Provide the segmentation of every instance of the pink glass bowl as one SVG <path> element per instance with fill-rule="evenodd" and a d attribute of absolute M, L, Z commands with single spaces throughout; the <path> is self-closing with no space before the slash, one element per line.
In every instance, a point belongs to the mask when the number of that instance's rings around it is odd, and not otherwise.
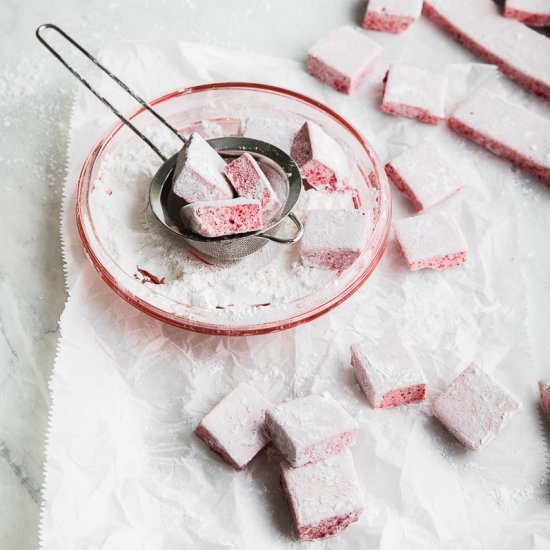
<path fill-rule="evenodd" d="M 204 119 L 220 124 L 228 135 L 239 134 L 242 120 L 250 116 L 294 116 L 302 120 L 311 120 L 319 124 L 336 139 L 350 157 L 354 159 L 354 179 L 357 187 L 356 206 L 360 207 L 369 189 L 376 188 L 379 193 L 379 205 L 374 232 L 362 255 L 349 269 L 335 276 L 337 283 L 287 303 L 284 307 L 260 307 L 250 318 L 224 319 L 223 310 L 215 312 L 179 302 L 162 295 L 160 285 L 143 285 L 121 267 L 104 246 L 95 228 L 88 198 L 105 156 L 136 137 L 125 125 L 119 124 L 95 145 L 85 161 L 79 177 L 76 206 L 77 228 L 86 254 L 101 277 L 118 295 L 141 311 L 157 319 L 180 328 L 208 334 L 225 335 L 252 335 L 287 329 L 312 320 L 330 311 L 347 299 L 366 281 L 378 264 L 386 247 L 391 221 L 391 204 L 389 186 L 382 164 L 370 144 L 346 120 L 324 105 L 296 92 L 263 84 L 231 82 L 190 87 L 167 94 L 151 102 L 159 112 L 178 128 L 189 131 L 200 127 Z M 155 120 L 141 107 L 130 118 L 138 124 L 152 124 Z"/>

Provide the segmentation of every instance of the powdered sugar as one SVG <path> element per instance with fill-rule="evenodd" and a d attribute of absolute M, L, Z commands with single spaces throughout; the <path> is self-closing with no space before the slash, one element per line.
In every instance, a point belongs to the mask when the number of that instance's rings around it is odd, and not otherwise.
<path fill-rule="evenodd" d="M 91 215 L 95 230 L 112 259 L 129 275 L 143 282 L 133 288 L 134 294 L 150 297 L 153 290 L 156 299 L 168 308 L 171 301 L 211 310 L 213 315 L 222 315 L 226 318 L 238 318 L 258 315 L 258 308 L 253 306 L 268 304 L 275 308 L 284 308 L 286 304 L 318 290 L 339 284 L 333 273 L 303 266 L 300 261 L 298 245 L 278 245 L 271 242 L 260 251 L 237 263 L 211 264 L 198 259 L 181 240 L 171 234 L 157 222 L 148 206 L 149 184 L 161 161 L 146 145 L 136 140 L 132 140 L 105 156 L 89 199 Z M 175 138 L 152 128 L 149 133 L 165 152 L 176 152 L 181 143 Z M 304 193 L 295 210 L 301 215 L 307 211 L 309 196 L 317 191 Z M 142 277 L 138 268 L 165 282 L 160 285 Z M 285 222 L 281 232 L 288 233 L 292 224 Z M 338 198 L 350 205 L 350 195 Z"/>

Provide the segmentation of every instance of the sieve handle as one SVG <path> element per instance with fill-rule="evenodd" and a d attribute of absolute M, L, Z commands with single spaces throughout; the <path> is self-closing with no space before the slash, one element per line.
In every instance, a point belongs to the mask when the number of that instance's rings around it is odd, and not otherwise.
<path fill-rule="evenodd" d="M 115 108 L 113 104 L 103 96 L 72 66 L 67 61 L 44 37 L 44 30 L 50 30 L 56 32 L 93 63 L 145 109 L 148 111 L 173 133 L 185 144 L 186 138 L 173 126 L 163 117 L 147 102 L 134 92 L 123 82 L 103 65 L 93 56 L 72 38 L 60 28 L 53 24 L 47 24 L 39 25 L 36 31 L 36 37 L 68 70 L 106 106 L 128 127 L 158 155 L 164 162 L 168 158 L 126 117 L 121 112 Z"/>
<path fill-rule="evenodd" d="M 277 243 L 286 244 L 291 244 L 296 242 L 300 240 L 303 234 L 304 229 L 302 224 L 298 218 L 291 212 L 287 215 L 293 222 L 296 226 L 297 230 L 295 236 L 288 238 L 282 238 L 263 234 L 258 236 L 262 237 Z"/>

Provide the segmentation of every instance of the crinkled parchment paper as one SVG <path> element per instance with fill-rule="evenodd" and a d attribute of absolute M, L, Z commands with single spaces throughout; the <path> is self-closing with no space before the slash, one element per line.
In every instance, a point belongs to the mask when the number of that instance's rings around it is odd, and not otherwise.
<path fill-rule="evenodd" d="M 76 96 L 72 122 L 62 231 L 70 296 L 61 320 L 62 337 L 51 386 L 54 402 L 48 439 L 41 543 L 43 549 L 267 549 L 298 548 L 278 482 L 277 460 L 267 452 L 256 458 L 248 470 L 237 474 L 191 434 L 199 419 L 240 381 L 247 381 L 273 401 L 328 390 L 360 423 L 359 441 L 352 451 L 366 502 L 366 514 L 343 535 L 310 546 L 317 548 L 412 549 L 550 548 L 550 505 L 544 488 L 545 460 L 537 407 L 536 380 L 544 374 L 533 367 L 525 283 L 529 268 L 519 244 L 519 227 L 525 220 L 525 175 L 442 127 L 386 116 L 379 112 L 380 80 L 389 61 L 397 59 L 447 73 L 452 79 L 450 105 L 471 89 L 483 83 L 530 103 L 536 101 L 498 77 L 491 66 L 474 63 L 469 55 L 423 20 L 397 43 L 392 36 L 374 35 L 386 47 L 384 61 L 365 87 L 349 98 L 321 86 L 296 62 L 188 44 L 158 43 L 119 45 L 103 52 L 103 60 L 148 98 L 184 85 L 223 80 L 250 80 L 282 85 L 323 100 L 345 116 L 374 143 L 383 161 L 425 138 L 437 140 L 457 162 L 465 184 L 463 192 L 438 208 L 458 218 L 470 244 L 470 259 L 463 268 L 409 273 L 392 238 L 378 270 L 357 294 L 330 314 L 294 330 L 259 337 L 223 338 L 194 334 L 163 325 L 130 307 L 102 282 L 82 254 L 73 223 L 76 179 L 86 152 L 114 121 L 99 102 L 84 90 Z M 468 453 L 430 416 L 430 402 L 472 359 L 482 365 L 524 402 L 524 410 L 482 453 Z M 349 345 L 360 339 L 374 339 L 391 330 L 408 341 L 418 356 L 430 383 L 427 403 L 382 412 L 371 409 L 356 384 L 349 363 Z M 409 204 L 394 192 L 394 218 L 414 214 Z M 445 67 L 436 63 L 443 56 L 453 63 Z"/>

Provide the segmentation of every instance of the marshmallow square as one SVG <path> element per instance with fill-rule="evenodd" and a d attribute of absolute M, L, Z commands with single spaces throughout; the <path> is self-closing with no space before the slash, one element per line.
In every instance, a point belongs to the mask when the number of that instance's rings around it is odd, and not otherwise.
<path fill-rule="evenodd" d="M 399 220 L 393 224 L 397 240 L 405 257 L 411 271 L 426 268 L 440 270 L 460 265 L 466 261 L 468 248 L 465 238 L 459 226 L 454 219 L 443 213 L 430 213 Z"/>
<path fill-rule="evenodd" d="M 291 156 L 298 166 L 302 175 L 313 188 L 329 193 L 346 189 L 346 185 L 348 174 L 348 164 L 346 156 L 338 143 L 319 126 L 308 121 L 301 128 L 295 137 L 291 149 Z"/>
<path fill-rule="evenodd" d="M 246 383 L 241 383 L 214 407 L 211 412 L 206 415 L 195 430 L 195 434 L 204 441 L 229 464 L 239 470 L 243 469 L 269 441 L 263 430 L 265 411 L 273 405 Z"/>
<path fill-rule="evenodd" d="M 356 261 L 366 248 L 368 240 L 374 230 L 374 212 L 363 210 L 315 210 L 309 210 L 300 247 L 300 254 L 302 262 L 305 266 L 340 271 L 347 269 Z"/>
<path fill-rule="evenodd" d="M 193 133 L 178 154 L 172 181 L 172 192 L 189 203 L 229 199 L 234 196 L 233 190 L 223 174 L 225 162 L 221 156 L 197 133 Z"/>
<path fill-rule="evenodd" d="M 365 342 L 352 345 L 351 350 L 351 363 L 359 383 L 372 407 L 377 408 L 393 407 L 424 400 L 426 393 L 426 381 L 417 359 L 406 345 L 396 338 L 387 338 L 378 343 L 369 343 Z"/>
<path fill-rule="evenodd" d="M 321 394 L 287 401 L 266 411 L 265 424 L 265 429 L 268 436 L 290 464 L 294 467 L 321 460 L 329 456 L 343 452 L 348 447 L 356 442 L 358 426 L 354 419 L 349 415 L 341 405 L 328 394 Z"/>
<path fill-rule="evenodd" d="M 458 192 L 463 186 L 460 176 L 450 159 L 434 143 L 424 142 L 407 150 L 386 164 L 385 169 L 388 176 L 394 183 L 400 192 L 410 200 L 418 211 L 422 211 L 435 205 Z"/>
<path fill-rule="evenodd" d="M 271 184 L 254 158 L 249 153 L 245 153 L 231 162 L 224 167 L 224 172 L 235 190 L 240 197 L 251 199 L 259 200 L 264 214 L 268 215 L 272 214 L 281 207 L 281 203 Z"/>
<path fill-rule="evenodd" d="M 416 119 L 427 123 L 436 124 L 445 118 L 445 98 L 448 85 L 448 77 L 428 72 L 417 68 L 395 64 L 390 67 L 386 75 L 384 93 L 381 108 L 384 112 L 397 116 L 403 116 Z"/>
<path fill-rule="evenodd" d="M 433 415 L 442 423 L 445 428 L 470 450 L 479 450 L 489 443 L 511 420 L 521 409 L 521 403 L 489 375 L 476 365 L 471 364 L 450 384 L 446 391 L 439 395 L 433 403 Z"/>
<path fill-rule="evenodd" d="M 301 540 L 315 540 L 333 536 L 347 529 L 350 524 L 357 521 L 364 510 L 364 502 L 351 454 L 347 449 L 342 453 L 314 463 L 297 468 L 293 468 L 288 465 L 283 465 L 281 475 L 281 485 L 290 510 L 297 536 Z"/>
<path fill-rule="evenodd" d="M 547 0 L 506 0 L 504 15 L 509 18 L 516 19 L 527 25 L 534 26 L 550 26 L 550 2 Z"/>
<path fill-rule="evenodd" d="M 363 27 L 368 29 L 392 33 L 400 33 L 406 30 L 419 18 L 422 8 L 422 0 L 368 0 L 367 6 L 363 21 Z"/>
<path fill-rule="evenodd" d="M 379 44 L 369 38 L 359 30 L 348 26 L 343 26 L 331 32 L 317 41 L 308 51 L 307 64 L 310 74 L 338 91 L 349 94 L 356 90 L 375 67 L 381 56 L 382 48 Z"/>

